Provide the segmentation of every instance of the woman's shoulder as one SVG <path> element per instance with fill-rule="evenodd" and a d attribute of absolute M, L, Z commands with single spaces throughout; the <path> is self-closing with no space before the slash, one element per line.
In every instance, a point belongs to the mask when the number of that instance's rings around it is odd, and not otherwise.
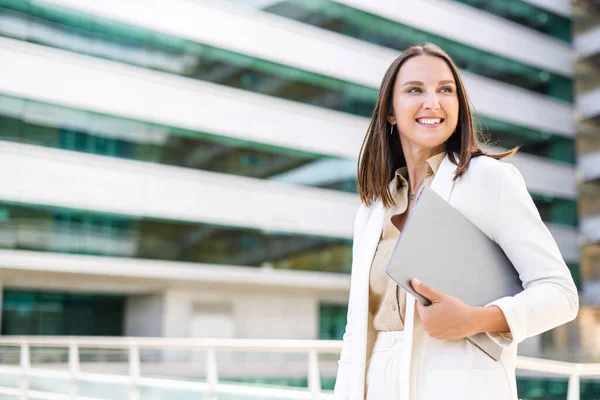
<path fill-rule="evenodd" d="M 465 174 L 475 178 L 490 180 L 496 180 L 501 182 L 507 174 L 511 174 L 511 170 L 517 169 L 513 165 L 505 161 L 496 159 L 485 155 L 481 155 L 471 159 L 469 166 Z"/>
<path fill-rule="evenodd" d="M 466 191 L 470 197 L 476 198 L 482 201 L 491 202 L 500 197 L 502 191 L 512 189 L 523 184 L 523 180 L 517 169 L 511 164 L 503 160 L 498 160 L 488 156 L 483 155 L 472 158 L 466 172 L 459 178 L 455 187 L 462 191 Z"/>

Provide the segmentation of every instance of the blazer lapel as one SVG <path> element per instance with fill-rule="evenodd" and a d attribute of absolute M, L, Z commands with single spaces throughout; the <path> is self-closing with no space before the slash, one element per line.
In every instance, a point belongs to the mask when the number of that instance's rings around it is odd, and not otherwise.
<path fill-rule="evenodd" d="M 447 154 L 443 160 L 430 186 L 430 188 L 436 192 L 441 197 L 447 201 L 449 201 L 455 183 L 453 180 L 454 174 L 456 170 L 456 166 L 452 163 Z"/>

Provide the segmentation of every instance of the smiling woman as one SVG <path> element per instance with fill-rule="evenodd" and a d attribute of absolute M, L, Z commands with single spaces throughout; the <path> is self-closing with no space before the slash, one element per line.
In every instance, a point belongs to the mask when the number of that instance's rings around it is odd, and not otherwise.
<path fill-rule="evenodd" d="M 490 155 L 484 152 L 480 145 L 482 133 L 476 128 L 466 92 L 457 67 L 445 52 L 431 43 L 406 49 L 389 67 L 383 78 L 373 116 L 361 149 L 361 160 L 358 171 L 358 185 L 361 201 L 368 206 L 381 197 L 385 208 L 394 203 L 388 188 L 389 181 L 398 169 L 408 165 L 407 158 L 425 159 L 449 148 L 448 156 L 458 167 L 455 177 L 459 177 L 466 172 L 472 157 L 487 155 L 496 159 L 501 159 L 514 154 L 518 148 L 496 155 Z M 413 194 L 426 173 L 423 168 L 413 174 L 408 174 L 414 179 L 410 181 Z"/>
<path fill-rule="evenodd" d="M 446 53 L 437 46 L 428 43 L 411 47 L 394 60 L 383 78 L 374 112 L 361 149 L 358 170 L 358 191 L 362 204 L 355 218 L 351 286 L 347 322 L 335 389 L 335 398 L 339 400 L 427 400 L 431 399 L 462 400 L 480 399 L 517 400 L 515 369 L 518 343 L 574 319 L 578 310 L 578 294 L 571 275 L 552 236 L 542 221 L 520 173 L 514 166 L 498 161 L 515 153 L 517 148 L 501 154 L 487 154 L 481 147 L 480 134 L 475 125 L 465 88 L 456 66 Z M 426 308 L 386 275 L 385 269 L 416 200 L 416 193 L 425 186 L 430 187 L 502 248 L 519 274 L 524 290 L 515 296 L 504 297 L 488 304 L 468 304 L 413 279 L 413 288 L 432 303 Z M 501 359 L 495 362 L 465 339 L 470 336 L 483 333 L 503 348 Z M 432 215 L 427 227 L 431 251 L 436 251 L 436 219 Z"/>

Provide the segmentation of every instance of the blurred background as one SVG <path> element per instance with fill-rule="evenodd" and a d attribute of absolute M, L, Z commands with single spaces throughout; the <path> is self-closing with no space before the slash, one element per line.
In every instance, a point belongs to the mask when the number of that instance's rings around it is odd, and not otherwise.
<path fill-rule="evenodd" d="M 441 46 L 460 67 L 479 124 L 489 135 L 491 151 L 523 145 L 517 156 L 508 160 L 520 169 L 542 217 L 553 234 L 579 288 L 582 308 L 576 321 L 525 341 L 518 350 L 524 356 L 575 362 L 600 362 L 600 3 L 596 0 L 430 0 L 424 1 L 361 0 L 0 0 L 0 334 L 19 335 L 338 340 L 344 332 L 347 309 L 353 221 L 358 204 L 355 181 L 357 157 L 376 99 L 381 78 L 392 60 L 408 46 L 427 41 Z M 221 380 L 307 387 L 306 355 L 218 354 Z M 189 363 L 206 355 L 174 350 L 141 355 L 151 374 L 202 380 Z M 547 374 L 519 371 L 519 396 L 533 399 L 566 397 L 567 381 Z M 126 367 L 126 353 L 88 348 L 87 359 L 113 372 Z M 31 349 L 32 362 L 66 363 L 65 350 Z M 333 389 L 337 356 L 321 359 L 321 386 Z M 126 389 L 95 384 L 86 389 L 100 398 L 127 398 Z M 22 348 L 0 347 L 0 363 L 24 365 Z M 581 398 L 600 398 L 600 383 L 596 379 L 581 382 Z M 142 398 L 180 398 L 160 392 L 143 392 Z M 38 387 L 57 387 L 49 380 Z"/>

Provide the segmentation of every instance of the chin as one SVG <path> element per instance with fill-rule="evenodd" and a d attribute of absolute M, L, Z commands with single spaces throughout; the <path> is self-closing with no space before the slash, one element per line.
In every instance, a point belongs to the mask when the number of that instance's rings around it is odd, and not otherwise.
<path fill-rule="evenodd" d="M 432 148 L 436 148 L 442 146 L 447 140 L 448 139 L 444 136 L 445 137 L 440 137 L 432 138 L 432 140 L 428 140 L 422 141 L 420 143 L 423 147 Z"/>

